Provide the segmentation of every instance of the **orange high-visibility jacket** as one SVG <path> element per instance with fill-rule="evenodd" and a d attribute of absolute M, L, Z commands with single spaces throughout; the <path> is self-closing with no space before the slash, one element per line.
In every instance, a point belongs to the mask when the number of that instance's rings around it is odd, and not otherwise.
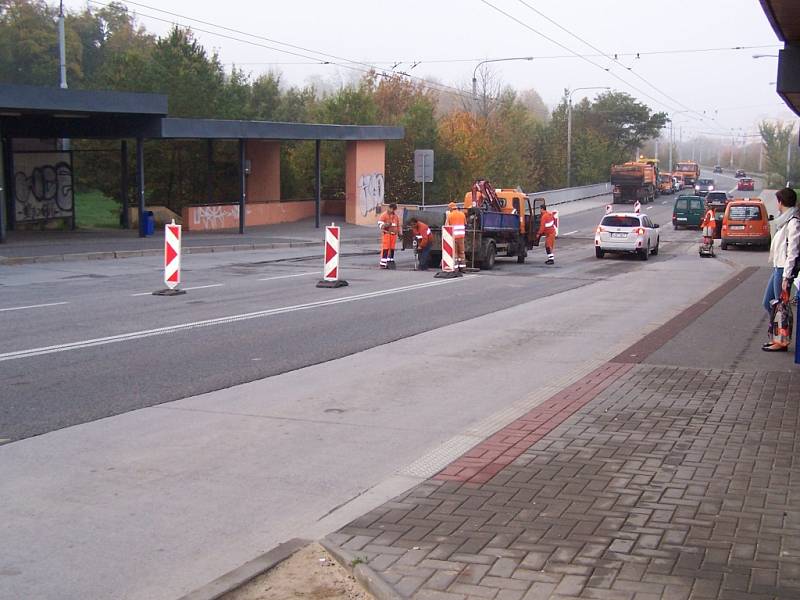
<path fill-rule="evenodd" d="M 447 215 L 445 225 L 453 227 L 453 232 L 454 238 L 464 238 L 466 233 L 466 226 L 467 218 L 463 211 L 457 210 L 448 211 Z"/>
<path fill-rule="evenodd" d="M 714 211 L 710 208 L 705 214 L 704 219 L 700 227 L 703 229 L 709 228 L 712 234 L 713 234 L 716 228 L 716 223 Z"/>
<path fill-rule="evenodd" d="M 398 216 L 396 213 L 392 214 L 385 212 L 379 218 L 379 226 L 381 226 L 383 232 L 386 234 L 398 235 L 400 232 L 400 221 Z"/>
<path fill-rule="evenodd" d="M 431 231 L 428 225 L 420 221 L 419 220 L 413 228 L 412 227 L 412 232 L 415 237 L 419 237 L 419 248 L 424 248 L 430 243 L 431 235 Z"/>
<path fill-rule="evenodd" d="M 556 233 L 555 219 L 552 213 L 547 210 L 543 210 L 541 214 L 541 219 L 539 228 L 538 233 L 539 236 L 548 235 L 555 235 Z"/>

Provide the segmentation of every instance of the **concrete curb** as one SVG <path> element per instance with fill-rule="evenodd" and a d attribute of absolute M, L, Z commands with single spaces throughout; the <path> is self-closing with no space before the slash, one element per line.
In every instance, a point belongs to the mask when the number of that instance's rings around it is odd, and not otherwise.
<path fill-rule="evenodd" d="M 163 249 L 124 250 L 80 253 L 70 253 L 49 255 L 10 257 L 0 257 L 0 265 L 9 266 L 39 263 L 60 262 L 80 260 L 97 260 L 120 259 L 137 257 L 158 256 L 163 255 Z M 294 241 L 290 242 L 258 243 L 229 245 L 187 246 L 182 249 L 183 254 L 198 254 L 226 252 L 315 247 L 319 247 L 322 254 L 322 242 L 310 241 Z M 341 241 L 343 245 L 371 243 L 376 241 L 372 238 Z"/>
<path fill-rule="evenodd" d="M 183 596 L 178 600 L 217 600 L 227 594 L 241 587 L 262 574 L 272 569 L 309 543 L 309 540 L 295 538 L 282 544 L 207 584 Z"/>
<path fill-rule="evenodd" d="M 368 592 L 374 596 L 376 600 L 407 600 L 407 598 L 399 593 L 388 583 L 370 567 L 365 563 L 359 563 L 354 565 L 356 558 L 347 551 L 332 542 L 328 538 L 318 541 L 334 558 L 340 565 L 353 575 L 353 576 Z"/>

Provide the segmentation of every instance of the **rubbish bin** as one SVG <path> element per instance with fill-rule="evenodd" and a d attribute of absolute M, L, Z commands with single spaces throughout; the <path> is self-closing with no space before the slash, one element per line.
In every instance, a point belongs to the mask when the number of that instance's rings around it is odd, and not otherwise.
<path fill-rule="evenodd" d="M 153 211 L 144 211 L 144 230 L 145 236 L 153 236 L 155 229 L 155 219 Z"/>

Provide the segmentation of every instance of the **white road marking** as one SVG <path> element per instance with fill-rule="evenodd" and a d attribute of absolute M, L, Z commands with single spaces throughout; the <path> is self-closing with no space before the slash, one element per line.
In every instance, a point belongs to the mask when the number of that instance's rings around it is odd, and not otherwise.
<path fill-rule="evenodd" d="M 569 235 L 574 234 L 579 232 L 581 230 L 573 230 L 575 231 L 571 231 L 564 234 L 562 235 Z"/>
<path fill-rule="evenodd" d="M 225 286 L 221 282 L 216 284 L 211 284 L 199 286 L 179 288 L 187 291 L 201 289 L 211 288 Z M 131 294 L 132 297 L 153 295 L 153 292 L 143 292 L 139 293 Z"/>
<path fill-rule="evenodd" d="M 466 276 L 462 278 L 447 279 L 370 292 L 349 296 L 284 307 L 252 312 L 158 328 L 56 345 L 9 352 L 0 354 L 0 362 L 61 352 L 162 335 L 174 332 L 188 330 L 210 326 L 227 324 L 247 320 L 266 317 L 368 299 L 457 282 L 480 278 L 475 276 Z"/>
<path fill-rule="evenodd" d="M 66 302 L 62 302 L 48 303 L 35 305 L 21 306 L 17 307 L 1 308 L 0 312 L 4 312 L 21 310 L 28 309 L 48 307 L 55 306 L 65 305 L 70 303 L 65 301 Z"/>
<path fill-rule="evenodd" d="M 321 276 L 322 274 L 321 269 L 320 271 L 308 272 L 301 273 L 297 274 L 285 275 L 264 278 L 260 278 L 259 281 L 267 281 L 283 279 L 292 278 L 310 275 L 316 274 Z"/>

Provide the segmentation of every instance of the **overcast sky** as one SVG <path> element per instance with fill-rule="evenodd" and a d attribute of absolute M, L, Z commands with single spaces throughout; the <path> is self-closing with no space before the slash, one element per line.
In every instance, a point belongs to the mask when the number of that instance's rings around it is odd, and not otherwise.
<path fill-rule="evenodd" d="M 776 54 L 780 45 L 757 0 L 405 0 L 285 0 L 275 1 L 229 0 L 213 2 L 190 0 L 144 0 L 141 4 L 126 3 L 150 32 L 164 33 L 171 25 L 152 16 L 194 27 L 197 37 L 207 48 L 215 48 L 225 64 L 235 63 L 254 75 L 273 69 L 281 72 L 285 83 L 302 85 L 318 77 L 328 80 L 350 80 L 361 72 L 318 61 L 345 59 L 389 69 L 399 62 L 398 70 L 468 90 L 477 61 L 496 58 L 533 56 L 535 60 L 494 62 L 494 74 L 516 89 L 536 88 L 550 108 L 558 103 L 565 87 L 606 86 L 628 92 L 655 109 L 675 113 L 674 122 L 684 127 L 684 137 L 692 132 L 754 132 L 760 119 L 797 119 L 775 93 L 777 58 L 752 59 L 752 54 Z M 228 31 L 219 31 L 215 25 L 306 48 L 302 50 Z M 618 62 L 603 56 L 578 58 L 571 53 L 619 55 Z M 206 33 L 201 29 L 251 41 L 262 46 Z M 647 54 L 654 52 L 696 50 L 715 48 L 728 50 Z M 73 9 L 85 7 L 85 0 L 64 2 Z M 547 20 L 545 16 L 576 35 L 577 39 Z M 598 92 L 575 92 L 573 100 Z M 298 56 L 263 47 L 272 46 L 302 55 Z M 179 14 L 174 17 L 144 5 Z M 710 118 L 702 123 L 696 113 L 704 113 Z M 729 49 L 739 46 L 764 48 Z M 315 53 L 335 55 L 335 59 Z"/>

